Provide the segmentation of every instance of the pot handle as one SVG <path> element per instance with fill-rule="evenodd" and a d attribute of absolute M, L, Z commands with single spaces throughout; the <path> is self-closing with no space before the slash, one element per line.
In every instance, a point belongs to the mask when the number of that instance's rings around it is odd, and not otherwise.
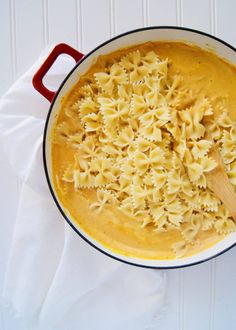
<path fill-rule="evenodd" d="M 77 63 L 84 55 L 75 49 L 68 45 L 63 43 L 59 43 L 61 44 L 56 45 L 44 62 L 38 70 L 33 77 L 32 82 L 35 89 L 46 98 L 50 102 L 52 101 L 56 93 L 55 91 L 50 91 L 43 83 L 43 79 L 46 74 L 53 64 L 59 55 L 64 54 L 66 54 L 72 56 L 75 60 Z"/>

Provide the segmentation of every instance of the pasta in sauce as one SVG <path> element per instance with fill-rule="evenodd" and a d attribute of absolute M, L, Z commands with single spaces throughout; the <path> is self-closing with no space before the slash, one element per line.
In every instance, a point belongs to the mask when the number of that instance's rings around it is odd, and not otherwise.
<path fill-rule="evenodd" d="M 215 243 L 236 229 L 236 225 L 221 202 L 208 187 L 205 174 L 215 168 L 217 164 L 208 154 L 212 144 L 204 137 L 209 130 L 220 150 L 230 181 L 236 187 L 236 122 L 232 114 L 233 105 L 236 101 L 236 96 L 232 89 L 236 87 L 236 73 L 234 68 L 213 54 L 187 44 L 162 42 L 164 43 L 148 43 L 100 57 L 87 73 L 83 75 L 64 100 L 53 131 L 52 163 L 55 186 L 60 199 L 65 208 L 87 233 L 106 246 L 123 254 L 137 257 L 163 259 L 178 258 L 196 253 Z"/>

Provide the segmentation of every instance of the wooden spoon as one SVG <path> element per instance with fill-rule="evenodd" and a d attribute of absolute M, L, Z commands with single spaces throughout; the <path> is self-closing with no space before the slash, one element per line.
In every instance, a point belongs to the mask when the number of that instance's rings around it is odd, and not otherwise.
<path fill-rule="evenodd" d="M 207 182 L 208 186 L 223 203 L 235 221 L 236 221 L 236 195 L 233 188 L 232 184 L 230 182 L 225 170 L 223 161 L 219 151 L 217 147 L 211 139 L 213 144 L 208 154 L 212 158 L 217 162 L 217 166 L 211 171 L 206 173 Z M 208 134 L 206 139 L 209 139 Z"/>

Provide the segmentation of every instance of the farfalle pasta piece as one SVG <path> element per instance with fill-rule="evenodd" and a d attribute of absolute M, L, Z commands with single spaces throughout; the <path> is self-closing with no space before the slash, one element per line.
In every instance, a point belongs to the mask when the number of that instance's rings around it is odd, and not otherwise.
<path fill-rule="evenodd" d="M 134 115 L 140 116 L 141 115 L 146 111 L 147 111 L 148 107 L 146 100 L 144 96 L 140 95 L 133 94 L 131 102 L 131 113 Z"/>
<path fill-rule="evenodd" d="M 169 164 L 168 169 L 169 171 L 173 170 L 173 169 L 181 172 L 181 173 L 185 172 L 182 161 L 179 155 L 174 151 L 172 151 L 171 153 L 170 151 L 169 158 L 170 156 L 169 160 Z"/>
<path fill-rule="evenodd" d="M 125 121 L 128 119 L 129 109 L 129 104 L 126 102 L 122 100 L 116 100 L 109 98 L 101 97 L 97 99 L 100 104 L 100 110 L 101 110 L 108 135 L 112 136 L 114 135 L 114 131 L 116 131 L 119 124 L 121 120 Z"/>
<path fill-rule="evenodd" d="M 182 235 L 183 237 L 188 243 L 193 244 L 194 244 L 197 235 L 201 226 L 201 216 L 198 214 L 193 214 L 191 218 L 191 222 L 187 224 L 183 230 L 182 231 Z"/>
<path fill-rule="evenodd" d="M 185 124 L 182 124 L 180 129 L 179 131 L 179 127 L 176 129 L 172 130 L 173 133 L 171 134 L 174 134 L 175 139 L 177 139 L 177 141 L 175 141 L 173 145 L 173 149 L 179 154 L 181 160 L 183 160 L 185 154 L 187 150 L 186 132 Z"/>
<path fill-rule="evenodd" d="M 176 258 L 181 258 L 186 255 L 188 247 L 186 241 L 182 240 L 184 241 L 180 241 L 176 243 L 172 244 L 172 248 L 175 254 Z"/>
<path fill-rule="evenodd" d="M 210 212 L 206 211 L 202 210 L 204 211 L 201 211 L 202 223 L 202 227 L 200 228 L 204 231 L 210 230 L 213 226 L 215 221 L 215 214 L 214 212 Z"/>
<path fill-rule="evenodd" d="M 224 130 L 223 129 L 222 140 L 221 138 L 223 148 L 228 151 L 234 150 L 236 147 L 236 140 L 234 134 L 234 130 L 231 129 L 230 131 Z"/>
<path fill-rule="evenodd" d="M 192 154 L 195 160 L 196 159 L 201 158 L 207 154 L 212 145 L 212 142 L 208 140 L 203 139 L 201 140 L 191 140 L 188 144 L 191 149 Z"/>
<path fill-rule="evenodd" d="M 170 173 L 169 171 L 167 182 L 168 193 L 170 194 L 174 194 L 178 192 L 180 190 L 183 183 L 182 184 L 182 179 L 180 173 L 181 172 L 175 171 L 171 171 Z"/>
<path fill-rule="evenodd" d="M 137 149 L 137 143 L 135 139 L 135 133 L 132 128 L 133 127 L 129 126 L 121 130 L 118 136 L 114 142 L 114 146 L 115 144 L 120 150 L 124 150 L 124 148 L 126 148 L 124 152 L 127 153 L 128 157 L 133 158 L 134 154 Z"/>
<path fill-rule="evenodd" d="M 147 86 L 146 82 L 140 82 L 136 83 L 132 85 L 133 89 L 133 93 L 136 95 L 141 96 L 145 98 L 146 98 L 147 94 L 150 92 L 150 88 Z"/>
<path fill-rule="evenodd" d="M 171 134 L 174 139 L 179 142 L 180 141 L 181 131 L 180 127 L 175 124 L 170 122 L 169 124 L 168 122 L 165 126 L 166 128 Z"/>
<path fill-rule="evenodd" d="M 161 189 L 159 189 L 154 186 L 153 186 L 150 193 L 150 190 L 147 195 L 147 198 L 148 206 L 159 203 L 164 200 L 163 194 L 163 190 Z"/>
<path fill-rule="evenodd" d="M 134 209 L 132 197 L 128 197 L 124 199 L 123 199 L 120 204 L 119 209 L 127 215 L 129 216 L 133 216 L 134 214 Z"/>
<path fill-rule="evenodd" d="M 120 65 L 126 69 L 128 71 L 132 71 L 133 69 L 141 64 L 142 64 L 141 59 L 141 55 L 139 51 L 140 50 L 137 50 L 130 53 L 129 53 L 120 60 Z"/>
<path fill-rule="evenodd" d="M 105 153 L 107 157 L 116 159 L 118 162 L 118 164 L 120 159 L 122 160 L 124 156 L 125 153 L 121 150 L 123 149 L 117 148 L 117 146 L 113 144 L 115 143 L 109 142 L 104 145 L 101 145 L 101 150 Z"/>
<path fill-rule="evenodd" d="M 165 215 L 165 210 L 163 205 L 161 204 L 155 203 L 151 203 L 150 206 L 150 212 L 153 219 L 154 225 L 155 225 L 157 230 L 162 230 L 165 228 L 163 228 L 167 223 L 168 219 Z"/>
<path fill-rule="evenodd" d="M 218 233 L 227 235 L 235 231 L 236 230 L 236 226 L 235 222 L 231 219 L 224 219 L 226 220 L 220 219 L 222 220 L 217 220 L 214 225 L 215 228 Z"/>
<path fill-rule="evenodd" d="M 167 76 L 168 70 L 168 59 L 164 59 L 166 60 L 159 60 L 156 64 L 153 70 L 152 71 L 153 75 L 155 76 L 159 75 L 162 79 L 161 81 L 164 83 L 166 83 Z"/>
<path fill-rule="evenodd" d="M 165 127 L 162 130 L 162 141 L 156 141 L 155 144 L 159 147 L 167 151 L 168 150 L 172 149 L 171 147 L 172 141 L 173 143 L 172 139 L 171 134 L 167 131 Z"/>
<path fill-rule="evenodd" d="M 74 170 L 78 170 L 84 172 L 89 171 L 89 163 L 90 165 L 89 159 L 81 158 L 79 155 L 79 153 L 75 153 L 77 154 L 74 154 L 74 159 L 73 168 Z"/>
<path fill-rule="evenodd" d="M 152 150 L 156 147 L 156 143 L 154 143 L 146 139 L 141 136 L 138 136 L 135 140 L 135 142 L 136 146 L 139 151 L 144 152 L 151 150 Z"/>
<path fill-rule="evenodd" d="M 205 172 L 209 172 L 213 170 L 213 169 L 217 167 L 217 164 L 215 160 L 210 157 L 206 156 L 205 156 L 201 158 L 199 162 L 201 165 L 204 173 Z"/>
<path fill-rule="evenodd" d="M 127 83 L 127 84 L 118 85 L 118 93 L 117 91 L 119 98 L 126 100 L 125 101 L 131 102 L 131 98 L 133 93 L 133 88 L 132 84 Z"/>
<path fill-rule="evenodd" d="M 233 141 L 236 141 L 236 124 L 235 121 L 233 125 L 230 129 L 230 136 Z"/>
<path fill-rule="evenodd" d="M 146 199 L 147 193 L 145 189 L 139 185 L 132 185 L 131 188 L 132 204 L 133 202 L 134 209 L 139 209 L 137 210 L 144 209 L 146 205 Z"/>
<path fill-rule="evenodd" d="M 178 75 L 175 75 L 173 78 L 173 79 L 171 83 L 167 85 L 168 89 L 167 87 L 166 99 L 170 102 L 170 101 L 174 96 L 176 90 L 180 85 L 182 81 L 182 77 Z"/>
<path fill-rule="evenodd" d="M 175 151 L 169 150 L 167 147 L 165 150 L 165 169 L 167 172 L 173 170 L 173 164 L 172 166 L 173 158 L 173 152 Z"/>
<path fill-rule="evenodd" d="M 148 190 L 148 194 L 151 193 L 152 193 L 152 189 L 154 188 L 152 176 L 150 172 L 147 172 L 143 178 L 142 176 L 142 181 L 144 185 L 145 185 L 147 190 Z"/>
<path fill-rule="evenodd" d="M 233 122 L 229 115 L 228 115 L 227 111 L 223 111 L 219 117 L 218 118 L 218 122 L 219 126 L 226 128 L 232 127 L 233 126 Z"/>
<path fill-rule="evenodd" d="M 79 148 L 79 147 L 81 144 L 84 138 L 85 134 L 83 130 L 81 130 L 83 129 L 79 130 L 75 133 L 68 136 L 67 139 L 68 144 L 72 146 L 74 148 Z"/>
<path fill-rule="evenodd" d="M 97 153 L 97 147 L 96 138 L 92 136 L 87 136 L 86 138 L 81 144 L 78 148 L 77 155 L 78 153 L 78 157 L 86 159 L 90 159 L 94 157 L 96 157 Z"/>
<path fill-rule="evenodd" d="M 83 85 L 80 87 L 78 92 L 79 92 L 78 96 L 81 98 L 91 97 L 92 98 L 98 94 L 99 90 L 99 88 L 96 83 L 92 82 L 91 83 Z"/>
<path fill-rule="evenodd" d="M 153 88 L 147 93 L 146 98 L 147 103 L 149 107 L 153 108 L 154 107 L 159 107 L 166 104 L 166 102 L 165 97 L 160 93 L 159 88 Z M 161 84 L 157 82 L 157 85 Z"/>
<path fill-rule="evenodd" d="M 99 213 L 102 211 L 105 206 L 105 205 L 114 203 L 115 199 L 113 193 L 112 195 L 111 191 L 103 189 L 98 189 L 97 192 L 97 201 L 91 204 L 90 207 L 93 210 L 97 213 Z"/>
<path fill-rule="evenodd" d="M 142 136 L 148 140 L 153 142 L 154 141 L 162 141 L 162 132 L 158 124 L 156 123 L 150 126 L 148 125 L 144 125 L 144 124 L 140 127 L 139 131 Z"/>
<path fill-rule="evenodd" d="M 174 172 L 173 170 L 168 173 L 167 186 L 168 190 L 168 194 L 175 194 L 181 191 L 185 194 L 189 196 L 192 196 L 193 192 L 192 186 L 186 174 L 182 175 L 181 174 L 179 170 L 175 170 Z"/>
<path fill-rule="evenodd" d="M 149 75 L 144 78 L 144 81 L 148 89 L 148 91 L 146 95 L 146 98 L 149 92 L 154 90 L 158 92 L 159 94 L 160 90 L 160 84 L 161 78 L 157 75 L 158 76 L 153 75 Z"/>
<path fill-rule="evenodd" d="M 79 115 L 78 109 L 76 109 L 72 106 L 67 106 L 65 109 L 65 115 L 71 119 L 74 120 L 76 120 Z"/>
<path fill-rule="evenodd" d="M 236 143 L 235 138 L 233 132 L 234 132 L 231 128 L 230 132 L 229 132 L 225 130 L 224 129 L 221 141 L 222 143 L 221 154 L 223 158 L 223 160 L 225 164 L 229 164 L 233 162 L 236 158 Z"/>
<path fill-rule="evenodd" d="M 99 131 L 99 134 L 97 135 L 97 139 L 99 142 L 100 143 L 104 145 L 106 145 L 106 144 L 111 142 L 111 140 L 109 136 L 107 135 L 105 130 L 104 127 Z"/>
<path fill-rule="evenodd" d="M 149 91 L 147 92 L 145 97 L 148 105 L 151 107 L 160 107 L 167 104 L 165 97 L 160 93 L 161 85 L 161 79 L 154 79 L 149 77 L 144 80 L 149 88 Z"/>
<path fill-rule="evenodd" d="M 201 193 L 201 203 L 205 210 L 211 212 L 216 212 L 218 211 L 218 207 L 220 203 L 220 200 L 208 189 L 207 189 Z"/>
<path fill-rule="evenodd" d="M 173 108 L 171 108 L 170 115 L 170 123 L 174 125 L 175 126 L 179 126 L 180 128 L 183 124 L 182 120 L 180 118 L 179 113 L 181 113 L 177 110 Z"/>
<path fill-rule="evenodd" d="M 165 209 L 168 219 L 169 222 L 175 226 L 179 227 L 183 219 L 183 212 L 181 208 L 181 204 L 178 199 L 177 199 L 173 201 L 166 205 L 165 204 Z"/>
<path fill-rule="evenodd" d="M 188 171 L 188 175 L 190 179 L 192 182 L 196 182 L 200 178 L 203 173 L 203 171 L 202 166 L 198 163 L 195 162 L 195 163 L 188 164 L 187 171 Z"/>
<path fill-rule="evenodd" d="M 186 140 L 186 132 L 185 125 L 180 118 L 179 113 L 177 110 L 172 108 L 170 112 L 170 122 L 168 122 L 165 126 L 165 127 L 171 134 L 173 138 L 177 141 L 181 140 L 180 139 L 180 137 L 183 132 L 182 128 L 184 125 L 184 130 L 185 138 Z"/>
<path fill-rule="evenodd" d="M 80 102 L 77 102 L 74 106 L 74 107 L 78 107 L 78 109 L 80 116 L 81 119 L 85 116 L 92 113 L 97 113 L 99 110 L 98 106 L 94 100 L 90 97 L 88 97 L 84 99 Z"/>
<path fill-rule="evenodd" d="M 164 200 L 166 204 L 172 203 L 174 201 L 179 197 L 180 193 L 181 192 L 177 193 L 173 193 L 173 194 L 168 193 L 168 190 L 163 188 L 163 200 Z"/>
<path fill-rule="evenodd" d="M 128 175 L 122 174 L 121 174 L 118 180 L 119 188 L 119 192 L 125 193 L 129 195 L 131 195 L 131 179 Z"/>
<path fill-rule="evenodd" d="M 229 164 L 233 162 L 236 158 L 236 148 L 231 150 L 223 149 L 221 150 L 221 154 L 224 162 L 225 164 Z"/>
<path fill-rule="evenodd" d="M 178 199 L 174 199 L 176 200 L 169 202 L 171 203 L 165 204 L 163 202 L 162 207 L 161 207 L 157 204 L 150 205 L 150 208 L 151 214 L 154 218 L 154 221 L 157 226 L 163 225 L 169 223 L 169 224 L 174 226 L 175 227 L 179 227 L 183 219 L 183 213 L 182 215 L 181 205 Z"/>
<path fill-rule="evenodd" d="M 153 220 L 151 216 L 145 212 L 145 215 L 141 217 L 142 225 L 141 223 L 141 228 L 145 228 L 147 225 L 151 224 Z"/>
<path fill-rule="evenodd" d="M 121 162 L 120 161 L 119 166 L 122 172 L 127 175 L 132 176 L 136 171 L 136 169 L 134 165 L 133 159 L 128 158 L 130 157 L 127 157 L 123 158 Z"/>
<path fill-rule="evenodd" d="M 186 135 L 187 139 L 198 139 L 202 137 L 203 136 L 205 132 L 205 128 L 203 124 L 201 124 L 202 118 L 203 120 L 204 113 L 197 110 L 193 107 L 190 108 L 179 112 L 179 115 L 182 121 L 185 123 L 186 127 Z"/>
<path fill-rule="evenodd" d="M 117 175 L 118 169 L 114 167 L 109 159 L 101 157 L 97 157 L 97 158 L 92 159 L 90 165 L 90 171 L 94 174 L 95 178 L 94 183 L 95 187 L 101 187 L 106 185 L 107 184 L 115 181 Z"/>
<path fill-rule="evenodd" d="M 207 180 L 205 174 L 202 174 L 198 180 L 198 181 L 194 183 L 197 187 L 205 189 L 207 186 Z"/>
<path fill-rule="evenodd" d="M 127 127 L 120 131 L 120 132 L 117 138 L 114 143 L 116 145 L 122 148 L 128 146 L 133 142 L 135 135 L 135 134 L 132 128 L 131 127 Z"/>
<path fill-rule="evenodd" d="M 180 89 L 176 90 L 172 98 L 169 102 L 170 105 L 175 109 L 180 110 L 184 110 L 191 107 L 195 102 L 196 100 L 196 95 L 194 95 L 193 91 L 186 88 L 178 88 Z"/>
<path fill-rule="evenodd" d="M 73 135 L 78 134 L 82 134 L 83 136 L 83 128 L 81 124 L 78 120 L 74 120 L 68 119 L 58 123 L 58 124 L 54 132 L 55 132 L 54 136 L 53 137 L 53 143 L 58 144 L 62 143 L 63 144 L 67 144 L 68 147 L 70 145 L 67 143 L 71 141 Z"/>
<path fill-rule="evenodd" d="M 139 119 L 141 123 L 140 132 L 144 137 L 151 141 L 161 141 L 162 139 L 162 133 L 160 128 L 168 122 L 169 118 L 169 108 L 164 106 L 160 108 L 152 109 L 142 115 L 141 115 Z"/>
<path fill-rule="evenodd" d="M 142 58 L 142 63 L 149 69 L 149 73 L 150 72 L 154 70 L 155 70 L 158 64 L 158 58 L 155 52 L 153 51 L 148 52 L 146 55 L 145 54 Z"/>
<path fill-rule="evenodd" d="M 65 122 L 61 122 L 56 128 L 56 132 L 55 136 L 54 143 L 63 143 L 67 142 L 67 140 L 72 133 L 70 125 L 67 122 L 63 121 Z"/>
<path fill-rule="evenodd" d="M 158 170 L 151 169 L 151 177 L 153 185 L 158 189 L 160 189 L 166 184 L 168 176 L 166 172 L 165 171 L 160 169 Z"/>
<path fill-rule="evenodd" d="M 136 151 L 134 155 L 134 163 L 137 170 L 140 174 L 143 174 L 151 167 L 156 170 L 157 169 L 162 169 L 163 167 L 164 159 L 164 155 L 163 151 L 159 148 L 157 146 L 157 148 L 151 151 L 150 151 L 148 157 L 145 153 L 138 151 Z"/>
<path fill-rule="evenodd" d="M 191 225 L 198 228 L 199 229 L 201 228 L 202 224 L 202 219 L 201 214 L 197 213 L 199 212 L 194 212 L 196 213 L 193 213 L 191 219 L 190 218 Z"/>
<path fill-rule="evenodd" d="M 202 202 L 200 197 L 199 190 L 194 190 L 192 196 L 187 196 L 189 195 L 184 194 L 184 196 L 181 196 L 185 201 L 189 207 L 195 210 L 200 210 L 202 206 Z"/>
<path fill-rule="evenodd" d="M 204 97 L 202 98 L 198 98 L 194 105 L 194 108 L 202 114 L 204 115 L 202 116 L 209 116 L 213 114 L 213 108 L 208 98 Z"/>
<path fill-rule="evenodd" d="M 183 211 L 183 219 L 182 223 L 185 224 L 190 223 L 193 215 L 194 214 L 196 213 L 196 209 L 195 211 L 194 207 L 190 207 L 186 202 L 185 204 L 184 197 L 186 195 L 182 194 L 179 194 L 179 198 L 180 197 L 182 201 Z"/>
<path fill-rule="evenodd" d="M 131 83 L 138 82 L 142 80 L 151 70 L 148 64 L 143 60 L 139 50 L 136 50 L 123 57 L 120 61 L 120 65 L 129 73 L 129 79 Z"/>
<path fill-rule="evenodd" d="M 218 120 L 215 116 L 211 116 L 209 117 L 204 117 L 202 122 L 206 128 L 211 134 L 212 139 L 214 139 L 216 141 L 220 139 L 222 135 L 222 131 L 219 125 L 218 124 Z"/>
<path fill-rule="evenodd" d="M 133 130 L 134 131 L 138 134 L 138 132 L 140 125 L 138 118 L 135 116 L 130 117 L 130 112 L 129 114 L 129 119 L 128 117 L 127 122 L 123 123 L 121 123 L 121 128 L 125 127 L 130 126 Z"/>
<path fill-rule="evenodd" d="M 228 210 L 225 208 L 223 204 L 221 204 L 219 208 L 216 216 L 217 218 L 215 222 L 214 221 L 214 226 L 216 230 L 219 234 L 229 234 L 236 230 L 236 225 L 234 221 L 230 218 Z"/>
<path fill-rule="evenodd" d="M 115 63 L 110 68 L 107 73 L 103 72 L 96 73 L 94 74 L 95 78 L 96 81 L 103 91 L 111 95 L 114 89 L 117 84 L 126 84 L 128 81 L 127 75 L 125 71 L 119 64 Z"/>
<path fill-rule="evenodd" d="M 88 132 L 94 132 L 98 130 L 102 129 L 103 122 L 102 121 L 102 117 L 101 113 L 90 113 L 92 114 L 85 115 L 82 119 L 82 123 L 83 123 L 85 127 L 85 131 Z"/>
<path fill-rule="evenodd" d="M 182 177 L 182 181 L 181 190 L 184 194 L 190 197 L 193 195 L 193 188 L 191 183 L 187 175 L 188 174 L 184 174 Z"/>
<path fill-rule="evenodd" d="M 80 169 L 74 170 L 73 175 L 74 189 L 77 190 L 81 188 L 93 188 L 95 185 L 95 178 L 93 174 L 92 175 L 88 167 L 85 169 Z"/>
<path fill-rule="evenodd" d="M 155 122 L 160 127 L 166 124 L 170 119 L 170 114 L 169 109 L 167 105 L 160 106 L 162 107 L 152 109 L 140 116 L 140 122 L 144 125 L 153 125 Z"/>
<path fill-rule="evenodd" d="M 72 164 L 71 164 L 67 166 L 63 172 L 62 176 L 62 180 L 69 183 L 73 183 L 74 182 L 73 173 L 73 168 Z"/>
<path fill-rule="evenodd" d="M 189 179 L 190 177 L 191 182 L 195 182 L 199 180 L 204 174 L 205 172 L 209 172 L 213 170 L 217 165 L 216 161 L 213 159 L 207 156 L 205 156 L 203 157 L 197 161 L 187 164 L 187 168 Z"/>
<path fill-rule="evenodd" d="M 135 173 L 132 177 L 131 182 L 136 186 L 142 186 L 144 182 L 143 183 L 144 179 L 143 181 L 143 176 L 139 174 Z M 144 186 L 144 189 L 146 189 L 146 186 Z"/>

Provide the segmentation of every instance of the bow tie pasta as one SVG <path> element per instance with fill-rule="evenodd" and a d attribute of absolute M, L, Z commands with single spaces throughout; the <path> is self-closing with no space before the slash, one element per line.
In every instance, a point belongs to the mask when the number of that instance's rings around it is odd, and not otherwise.
<path fill-rule="evenodd" d="M 178 235 L 173 235 L 172 244 L 168 247 L 176 257 L 183 257 L 201 241 L 202 235 L 206 237 L 214 232 L 217 237 L 233 232 L 236 228 L 235 224 L 222 203 L 208 188 L 205 174 L 215 168 L 217 164 L 208 154 L 212 144 L 206 137 L 206 132 L 211 132 L 214 141 L 218 146 L 231 182 L 236 186 L 236 123 L 230 116 L 226 105 L 204 91 L 204 85 L 197 89 L 190 83 L 183 63 L 175 69 L 174 54 L 172 59 L 163 56 L 162 45 L 153 46 L 148 48 L 137 47 L 133 50 L 127 50 L 110 57 L 99 58 L 99 66 L 95 64 L 89 72 L 81 77 L 79 84 L 74 89 L 74 96 L 65 103 L 63 115 L 60 116 L 54 129 L 54 148 L 59 145 L 70 150 L 69 156 L 65 158 L 56 174 L 58 189 L 65 195 L 91 190 L 97 195 L 89 203 L 90 213 L 101 217 L 105 208 L 116 209 L 125 214 L 139 230 L 147 230 L 158 237 L 164 237 L 178 231 Z M 173 52 L 183 51 L 181 44 L 177 44 Z M 197 79 L 193 76 L 192 80 L 196 84 Z M 119 228 L 123 227 L 120 221 Z"/>

